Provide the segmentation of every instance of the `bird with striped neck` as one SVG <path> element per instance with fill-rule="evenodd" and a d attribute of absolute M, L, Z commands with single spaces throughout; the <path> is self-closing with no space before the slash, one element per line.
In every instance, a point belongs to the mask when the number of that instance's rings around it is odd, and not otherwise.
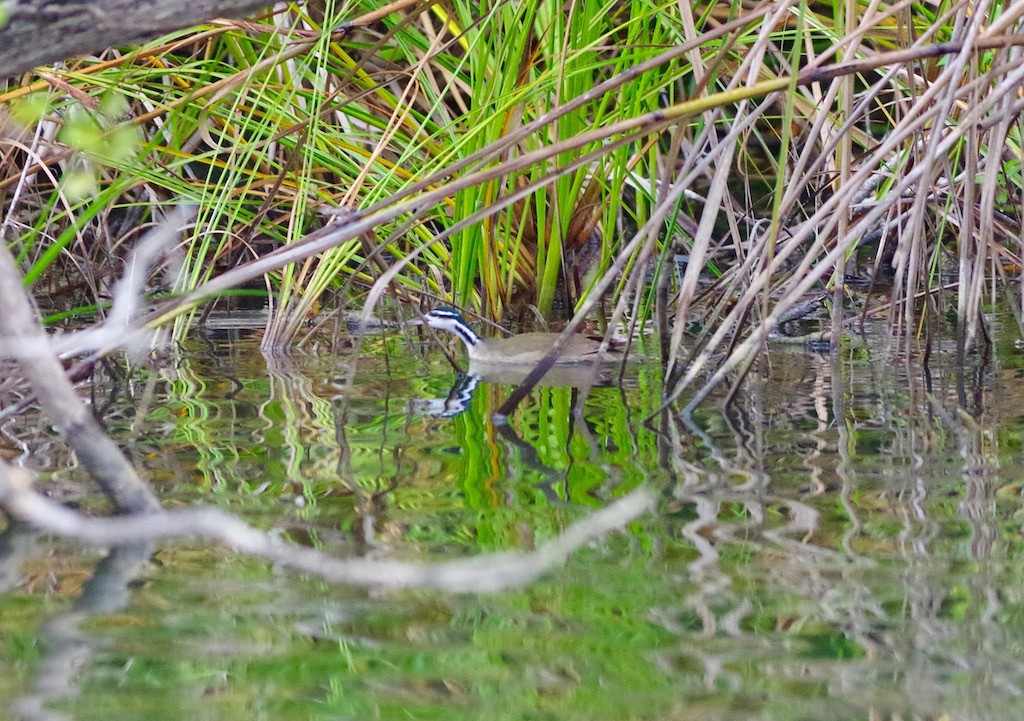
<path fill-rule="evenodd" d="M 413 320 L 410 324 L 420 324 L 452 333 L 461 339 L 466 347 L 471 366 L 520 365 L 535 364 L 544 358 L 559 338 L 561 334 L 546 332 L 532 332 L 504 338 L 486 339 L 480 337 L 456 309 L 449 307 L 438 307 L 424 314 L 421 319 Z M 567 338 L 554 364 L 569 364 L 617 361 L 620 357 L 610 352 L 600 353 L 600 341 L 581 335 L 573 335 Z"/>

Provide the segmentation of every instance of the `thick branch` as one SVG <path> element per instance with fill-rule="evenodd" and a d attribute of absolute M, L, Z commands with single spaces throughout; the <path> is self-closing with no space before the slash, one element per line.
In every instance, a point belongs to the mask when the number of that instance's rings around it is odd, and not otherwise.
<path fill-rule="evenodd" d="M 14 259 L 9 250 L 4 235 L 0 232 L 0 314 L 0 333 L 5 351 L 16 360 L 32 387 L 46 416 L 62 433 L 82 464 L 120 510 L 136 513 L 160 509 L 159 502 L 146 483 L 142 481 L 118 447 L 106 434 L 77 394 L 42 327 L 31 303 Z"/>
<path fill-rule="evenodd" d="M 6 13 L 8 20 L 0 29 L 0 78 L 5 78 L 41 65 L 52 63 L 72 56 L 97 52 L 112 46 L 131 44 L 219 17 L 243 17 L 269 5 L 265 0 L 104 0 L 85 2 L 78 0 L 0 0 L 0 21 Z"/>

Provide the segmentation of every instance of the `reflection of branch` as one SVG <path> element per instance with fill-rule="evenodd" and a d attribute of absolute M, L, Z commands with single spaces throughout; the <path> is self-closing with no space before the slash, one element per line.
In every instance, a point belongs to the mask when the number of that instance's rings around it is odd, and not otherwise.
<path fill-rule="evenodd" d="M 633 520 L 653 505 L 653 495 L 645 489 L 635 491 L 569 527 L 563 534 L 530 553 L 507 552 L 438 563 L 419 563 L 389 560 L 341 559 L 314 549 L 289 545 L 270 534 L 254 528 L 233 516 L 214 509 L 200 509 L 159 512 L 106 519 L 90 518 L 56 504 L 31 489 L 31 473 L 0 462 L 0 505 L 14 518 L 45 531 L 100 545 L 118 545 L 189 536 L 216 541 L 237 551 L 264 558 L 332 581 L 364 586 L 407 587 L 430 587 L 456 592 L 484 592 L 522 585 L 564 561 L 577 548 Z"/>
<path fill-rule="evenodd" d="M 35 681 L 31 692 L 13 700 L 12 706 L 21 721 L 68 721 L 74 717 L 70 714 L 52 710 L 54 703 L 62 702 L 67 706 L 81 693 L 83 681 L 79 670 L 86 665 L 100 646 L 99 640 L 80 628 L 81 623 L 94 614 L 112 613 L 126 606 L 130 596 L 129 585 L 143 569 L 152 551 L 148 544 L 116 547 L 100 562 L 71 610 L 49 619 L 40 628 L 39 637 L 42 654 L 35 671 Z"/>
<path fill-rule="evenodd" d="M 5 594 L 20 585 L 23 581 L 22 566 L 27 556 L 36 550 L 36 540 L 39 533 L 23 524 L 17 523 L 10 523 L 0 536 L 0 594 Z"/>

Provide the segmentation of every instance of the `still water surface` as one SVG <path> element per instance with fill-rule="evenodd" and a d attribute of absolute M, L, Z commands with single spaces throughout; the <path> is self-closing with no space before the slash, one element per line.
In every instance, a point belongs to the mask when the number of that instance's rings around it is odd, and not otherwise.
<path fill-rule="evenodd" d="M 621 387 L 595 387 L 581 404 L 579 391 L 567 387 L 537 389 L 503 430 L 489 420 L 509 388 L 482 383 L 462 414 L 451 409 L 453 376 L 436 353 L 418 357 L 396 339 L 371 341 L 358 362 L 324 352 L 267 361 L 252 338 L 195 338 L 165 369 L 96 386 L 94 400 L 109 428 L 170 507 L 203 503 L 237 513 L 253 524 L 339 555 L 436 560 L 535 546 L 599 507 L 645 484 L 660 497 L 657 511 L 576 552 L 568 563 L 521 590 L 485 595 L 343 588 L 193 541 L 107 554 L 9 527 L 0 539 L 1 713 L 6 718 L 85 719 L 822 719 L 1004 719 L 1024 717 L 1024 587 L 1022 583 L 1021 360 L 1010 339 L 998 345 L 994 364 L 963 377 L 952 370 L 952 343 L 933 350 L 927 373 L 918 359 L 884 352 L 891 341 L 879 333 L 832 365 L 827 354 L 779 347 L 754 371 L 731 410 L 702 409 L 689 426 L 673 415 L 655 416 L 660 378 L 656 368 L 633 366 Z M 3 451 L 40 471 L 42 484 L 58 499 L 100 513 L 107 509 L 43 424 L 33 430 L 23 420 L 3 427 Z"/>

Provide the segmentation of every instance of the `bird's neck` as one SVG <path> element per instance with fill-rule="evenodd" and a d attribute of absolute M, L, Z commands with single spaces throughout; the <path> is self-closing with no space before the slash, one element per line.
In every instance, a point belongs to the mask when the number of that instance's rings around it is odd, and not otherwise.
<path fill-rule="evenodd" d="M 481 338 L 467 325 L 460 323 L 451 328 L 451 329 L 466 345 L 469 350 L 476 348 L 481 343 Z"/>

